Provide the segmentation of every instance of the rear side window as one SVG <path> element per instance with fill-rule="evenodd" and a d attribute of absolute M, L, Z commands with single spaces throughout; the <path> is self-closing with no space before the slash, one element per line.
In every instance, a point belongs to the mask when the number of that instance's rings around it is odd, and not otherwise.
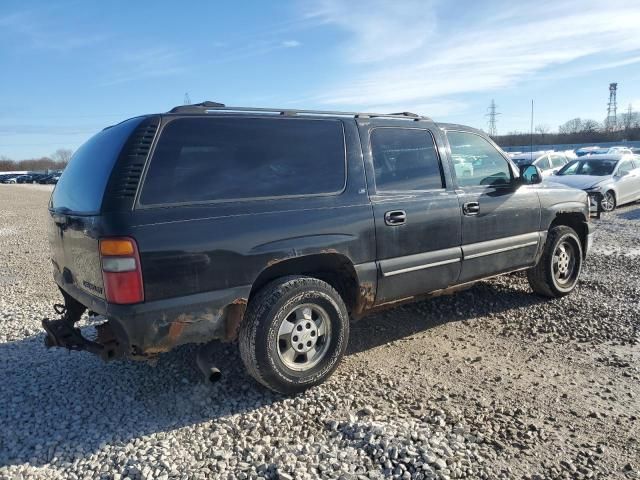
<path fill-rule="evenodd" d="M 61 176 L 52 194 L 50 206 L 56 210 L 64 210 L 75 213 L 84 214 L 95 214 L 99 212 L 107 183 L 117 159 L 126 141 L 138 125 L 142 122 L 143 118 L 133 118 L 106 129 L 93 136 L 76 151 Z"/>
<path fill-rule="evenodd" d="M 551 168 L 550 162 L 549 161 L 549 157 L 545 155 L 545 156 L 539 159 L 536 163 L 537 166 L 542 170 L 547 170 Z"/>
<path fill-rule="evenodd" d="M 344 189 L 346 180 L 344 135 L 341 121 L 331 120 L 266 118 L 217 118 L 184 118 L 173 120 L 164 127 L 149 166 L 139 202 L 144 205 L 204 202 L 339 193 Z"/>
<path fill-rule="evenodd" d="M 557 155 L 552 154 L 551 156 L 550 154 L 552 166 L 554 168 L 558 168 L 564 166 L 567 162 L 566 163 L 566 159 L 567 158 L 562 155 Z"/>
<path fill-rule="evenodd" d="M 371 134 L 371 145 L 375 175 L 376 191 L 385 191 L 430 190 L 444 188 L 444 184 L 438 155 L 432 135 L 428 130 L 380 127 L 373 130 Z"/>

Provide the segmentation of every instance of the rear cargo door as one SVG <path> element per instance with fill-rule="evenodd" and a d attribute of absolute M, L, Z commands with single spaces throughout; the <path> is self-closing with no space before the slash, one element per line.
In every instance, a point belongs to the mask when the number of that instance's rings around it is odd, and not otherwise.
<path fill-rule="evenodd" d="M 108 128 L 98 133 L 79 148 L 62 174 L 52 194 L 49 209 L 50 214 L 48 232 L 51 257 L 56 281 L 64 290 L 66 286 L 74 286 L 94 296 L 104 298 L 104 289 L 100 264 L 99 243 L 102 225 L 101 208 L 106 187 L 115 165 L 127 141 L 144 118 L 134 118 Z"/>

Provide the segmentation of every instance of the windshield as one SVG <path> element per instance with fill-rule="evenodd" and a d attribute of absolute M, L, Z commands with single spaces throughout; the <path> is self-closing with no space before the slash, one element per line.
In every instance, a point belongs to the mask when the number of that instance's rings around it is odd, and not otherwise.
<path fill-rule="evenodd" d="M 600 160 L 591 159 L 587 160 L 574 160 L 563 167 L 556 175 L 579 175 L 602 176 L 611 175 L 615 168 L 617 161 L 615 160 Z"/>

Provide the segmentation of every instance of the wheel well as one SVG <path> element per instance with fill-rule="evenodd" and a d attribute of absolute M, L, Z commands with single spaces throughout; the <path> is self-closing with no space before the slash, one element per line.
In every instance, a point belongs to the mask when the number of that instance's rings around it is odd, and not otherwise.
<path fill-rule="evenodd" d="M 558 213 L 556 217 L 550 225 L 550 229 L 558 225 L 563 225 L 572 228 L 578 235 L 582 244 L 583 254 L 584 255 L 586 251 L 587 243 L 588 228 L 587 223 L 583 215 L 579 213 Z"/>
<path fill-rule="evenodd" d="M 357 304 L 359 288 L 357 275 L 352 263 L 346 256 L 335 253 L 308 255 L 286 259 L 273 264 L 262 271 L 254 282 L 250 294 L 250 298 L 265 285 L 275 279 L 289 275 L 303 275 L 316 278 L 324 281 L 331 285 L 341 296 L 350 312 Z"/>

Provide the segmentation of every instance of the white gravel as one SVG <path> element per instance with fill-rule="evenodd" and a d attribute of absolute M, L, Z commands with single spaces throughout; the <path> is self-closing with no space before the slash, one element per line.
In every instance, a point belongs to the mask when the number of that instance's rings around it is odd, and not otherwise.
<path fill-rule="evenodd" d="M 598 222 L 598 238 L 578 290 L 568 298 L 551 302 L 532 295 L 522 274 L 498 278 L 451 297 L 443 297 L 382 312 L 353 325 L 349 354 L 330 382 L 293 398 L 284 398 L 259 387 L 242 371 L 235 345 L 223 345 L 216 359 L 224 377 L 215 385 L 203 385 L 192 360 L 193 348 L 188 346 L 161 357 L 156 367 L 134 362 L 105 363 L 87 353 L 44 348 L 40 319 L 54 314 L 50 305 L 60 297 L 50 277 L 45 221 L 49 187 L 0 184 L 0 478 L 84 479 L 327 478 L 361 479 L 484 478 L 640 478 L 640 314 L 640 266 L 636 252 L 640 243 L 640 206 L 626 207 Z"/>

